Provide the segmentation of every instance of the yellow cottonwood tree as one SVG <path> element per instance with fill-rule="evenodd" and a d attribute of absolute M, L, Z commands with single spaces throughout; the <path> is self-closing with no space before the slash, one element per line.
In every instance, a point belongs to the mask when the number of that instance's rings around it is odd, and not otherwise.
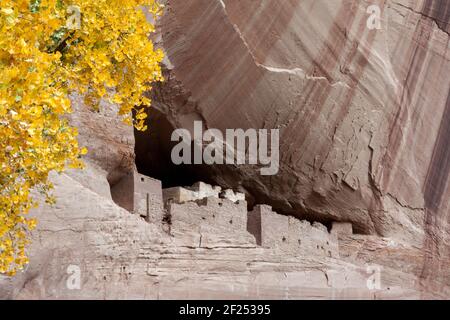
<path fill-rule="evenodd" d="M 102 98 L 118 105 L 118 112 L 127 123 L 133 123 L 137 129 L 144 130 L 145 109 L 151 103 L 142 93 L 151 89 L 152 82 L 162 80 L 160 65 L 164 54 L 159 50 L 155 50 L 148 36 L 155 28 L 146 18 L 146 14 L 158 16 L 162 8 L 155 0 L 1 0 L 0 5 L 0 273 L 13 275 L 27 264 L 26 247 L 29 241 L 29 231 L 35 227 L 37 221 L 27 217 L 28 210 L 37 205 L 33 199 L 31 191 L 36 190 L 45 195 L 48 202 L 53 201 L 49 192 L 52 188 L 47 175 L 52 171 L 62 172 L 66 166 L 77 168 L 83 167 L 80 157 L 88 151 L 79 147 L 77 140 L 77 130 L 68 123 L 66 115 L 72 111 L 68 95 L 72 92 L 82 93 L 89 105 L 95 108 Z M 134 121 L 130 116 L 135 113 Z"/>

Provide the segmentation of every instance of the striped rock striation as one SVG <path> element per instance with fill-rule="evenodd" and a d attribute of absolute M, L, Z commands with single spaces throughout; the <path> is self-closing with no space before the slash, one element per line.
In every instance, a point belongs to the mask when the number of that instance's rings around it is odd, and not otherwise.
<path fill-rule="evenodd" d="M 121 124 L 108 105 L 103 105 L 100 112 L 92 112 L 75 96 L 72 122 L 79 127 L 81 144 L 89 147 L 86 169 L 53 176 L 57 204 L 51 207 L 44 205 L 32 213 L 40 220 L 30 250 L 31 263 L 26 271 L 13 278 L 0 277 L 0 298 L 32 298 L 147 299 L 170 298 L 262 298 L 285 299 L 308 298 L 360 298 L 367 299 L 412 298 L 450 298 L 449 244 L 450 180 L 450 56 L 449 45 L 450 2 L 443 0 L 244 0 L 164 0 L 165 11 L 159 22 L 155 40 L 166 53 L 164 64 L 166 82 L 154 86 L 149 131 L 140 134 Z M 200 225 L 193 217 L 199 204 L 174 205 L 176 233 L 167 232 L 168 217 L 163 221 L 148 221 L 122 208 L 113 201 L 110 190 L 136 167 L 143 174 L 161 180 L 163 188 L 187 185 L 200 181 L 243 192 L 257 219 L 249 223 L 250 229 L 264 224 L 257 211 L 270 206 L 269 218 L 283 222 L 287 236 L 278 249 L 265 247 L 241 226 L 233 225 L 241 233 Z M 170 166 L 170 134 L 174 128 L 191 129 L 194 120 L 201 120 L 207 128 L 280 129 L 280 172 L 273 176 L 261 176 L 257 166 Z M 295 233 L 291 235 L 291 221 L 307 220 L 337 239 L 337 254 L 319 255 L 306 250 L 301 254 L 288 250 L 291 243 L 304 240 Z M 367 23 L 370 5 L 378 5 L 381 10 L 381 29 L 369 29 Z M 278 235 L 259 227 L 253 234 Z M 298 225 L 310 230 L 309 223 Z"/>
<path fill-rule="evenodd" d="M 251 1 L 168 0 L 166 4 L 166 12 L 159 24 L 160 34 L 158 41 L 166 53 L 166 81 L 153 97 L 156 108 L 166 115 L 172 126 L 192 129 L 192 120 L 202 120 L 207 128 L 227 129 L 232 128 L 280 128 L 280 172 L 274 176 L 261 176 L 257 168 L 250 166 L 221 166 L 202 168 L 211 179 L 223 185 L 240 188 L 258 202 L 270 204 L 279 212 L 329 224 L 334 221 L 350 221 L 357 233 L 391 238 L 423 249 L 426 254 L 422 272 L 424 278 L 440 276 L 442 280 L 448 282 L 450 198 L 449 176 L 450 172 L 450 54 L 449 50 L 450 4 L 446 0 L 300 1 L 255 0 Z M 381 10 L 381 29 L 368 28 L 368 8 L 376 4 Z"/>

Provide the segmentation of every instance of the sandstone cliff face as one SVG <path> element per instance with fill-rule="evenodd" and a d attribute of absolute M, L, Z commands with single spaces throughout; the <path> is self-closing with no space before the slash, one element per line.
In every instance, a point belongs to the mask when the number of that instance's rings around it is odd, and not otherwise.
<path fill-rule="evenodd" d="M 35 235 L 31 252 L 31 262 L 26 271 L 12 279 L 0 278 L 0 297 L 18 299 L 185 299 L 266 298 L 270 299 L 327 298 L 351 298 L 370 299 L 393 298 L 421 298 L 426 293 L 428 297 L 445 297 L 444 293 L 421 291 L 415 269 L 421 252 L 387 240 L 377 238 L 347 239 L 348 243 L 342 245 L 342 258 L 313 254 L 295 255 L 284 251 L 257 246 L 249 233 L 232 232 L 184 221 L 173 225 L 177 230 L 169 235 L 155 224 L 151 224 L 119 207 L 111 199 L 87 188 L 80 182 L 65 174 L 54 177 L 58 204 L 51 208 L 45 206 L 33 213 L 40 219 L 39 228 Z M 371 261 L 371 266 L 378 268 L 378 262 L 387 262 L 382 266 L 380 287 L 373 288 L 367 284 L 373 272 L 364 261 Z M 73 266 L 80 277 L 79 287 L 72 287 Z M 97 183 L 97 188 L 108 191 L 108 183 Z"/>
<path fill-rule="evenodd" d="M 167 51 L 169 87 L 160 101 L 175 125 L 188 127 L 192 119 L 202 119 L 208 128 L 281 128 L 281 169 L 279 175 L 264 178 L 253 168 L 216 167 L 215 180 L 231 186 L 241 186 L 259 200 L 263 199 L 282 212 L 321 221 L 351 221 L 359 233 L 389 237 L 418 246 L 425 245 L 428 254 L 423 270 L 424 277 L 434 270 L 446 271 L 445 265 L 434 259 L 439 256 L 448 262 L 448 232 L 450 151 L 448 146 L 449 140 L 450 77 L 449 50 L 449 3 L 445 1 L 284 1 L 196 1 L 168 1 L 166 13 L 160 24 L 162 46 Z M 368 5 L 378 5 L 383 13 L 381 30 L 371 30 L 367 27 Z M 187 97 L 180 104 L 180 91 Z"/>
<path fill-rule="evenodd" d="M 170 76 L 180 82 L 188 97 L 184 104 L 169 106 L 176 109 L 175 122 L 184 126 L 192 119 L 203 119 L 210 128 L 281 128 L 281 174 L 265 179 L 246 168 L 240 172 L 242 184 L 254 193 L 268 195 L 276 206 L 291 213 L 300 212 L 324 219 L 352 220 L 362 232 L 423 241 L 425 208 L 438 207 L 447 210 L 446 195 L 447 168 L 445 127 L 449 93 L 448 34 L 440 25 L 445 24 L 445 1 L 426 1 L 422 4 L 415 1 L 375 1 L 383 10 L 382 30 L 370 30 L 367 26 L 367 3 L 352 1 L 288 1 L 281 4 L 277 1 L 197 1 L 168 1 L 166 14 L 161 21 L 162 43 L 170 63 Z"/>
<path fill-rule="evenodd" d="M 449 246 L 450 174 L 450 53 L 449 49 L 450 3 L 444 0 L 349 1 L 343 0 L 247 0 L 166 0 L 166 12 L 159 22 L 157 42 L 166 51 L 165 68 L 166 82 L 155 87 L 152 95 L 154 108 L 168 124 L 157 133 L 166 138 L 169 127 L 192 128 L 192 120 L 202 120 L 208 128 L 280 128 L 280 173 L 265 178 L 252 166 L 224 166 L 195 168 L 211 181 L 246 192 L 252 202 L 271 205 L 277 212 L 327 224 L 336 221 L 352 222 L 356 234 L 339 238 L 339 257 L 318 257 L 312 254 L 299 256 L 256 245 L 249 235 L 233 237 L 187 225 L 183 232 L 170 235 L 157 224 L 151 224 L 117 206 L 111 198 L 110 187 L 134 167 L 134 130 L 121 124 L 106 105 L 99 114 L 91 112 L 75 97 L 74 124 L 80 127 L 80 141 L 90 149 L 85 171 L 55 176 L 57 204 L 51 208 L 43 206 L 34 213 L 41 221 L 31 249 L 31 263 L 27 271 L 13 279 L 0 278 L 0 296 L 8 298 L 422 298 L 445 298 L 450 296 Z M 382 29 L 367 29 L 367 6 L 377 4 L 382 10 Z M 80 266 L 82 278 L 81 290 L 69 290 L 67 283 L 69 265 Z M 367 286 L 368 268 L 381 265 L 381 287 L 374 290 Z M 140 135 L 135 153 L 145 148 L 143 159 L 154 159 L 157 148 Z"/>

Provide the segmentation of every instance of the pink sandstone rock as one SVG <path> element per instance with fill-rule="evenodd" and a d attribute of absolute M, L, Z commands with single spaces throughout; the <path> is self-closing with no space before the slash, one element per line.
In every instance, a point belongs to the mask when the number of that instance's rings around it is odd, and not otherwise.
<path fill-rule="evenodd" d="M 270 214 L 282 213 L 289 216 L 274 216 L 284 224 L 288 249 L 273 246 L 261 247 L 251 228 L 246 231 L 246 216 L 226 228 L 225 220 L 214 222 L 212 215 L 222 213 L 219 220 L 234 212 L 234 203 L 228 202 L 225 209 L 210 210 L 198 203 L 177 204 L 172 231 L 166 232 L 159 226 L 171 221 L 148 222 L 117 205 L 112 198 L 110 189 L 135 169 L 134 157 L 141 152 L 152 159 L 156 155 L 139 135 L 135 151 L 133 129 L 121 124 L 110 106 L 104 105 L 100 113 L 92 112 L 75 96 L 72 122 L 79 127 L 81 144 L 90 147 L 86 170 L 52 176 L 57 202 L 53 207 L 43 205 L 32 213 L 40 220 L 30 250 L 31 261 L 26 271 L 13 278 L 0 277 L 0 298 L 25 299 L 124 299 L 175 299 L 247 298 L 288 299 L 311 298 L 345 299 L 450 298 L 449 242 L 450 183 L 450 102 L 449 3 L 444 0 L 374 0 L 382 9 L 382 30 L 368 30 L 367 2 L 336 0 L 253 0 L 165 0 L 165 12 L 159 23 L 156 39 L 165 52 L 165 83 L 155 86 L 152 96 L 154 109 L 161 113 L 157 118 L 169 126 L 191 128 L 193 120 L 203 120 L 209 128 L 279 128 L 281 132 L 281 170 L 277 176 L 263 178 L 253 166 L 200 168 L 201 172 L 224 188 L 244 191 L 252 203 L 272 206 Z M 289 244 L 304 238 L 311 244 L 323 240 L 333 222 L 350 222 L 354 232 L 316 251 L 295 251 Z M 81 289 L 69 289 L 70 266 L 80 268 Z M 380 270 L 381 284 L 375 288 L 367 283 L 374 270 Z M 171 144 L 154 139 L 163 148 Z M 202 224 L 202 213 L 209 220 Z"/>
<path fill-rule="evenodd" d="M 278 1 L 216 1 L 196 0 L 188 2 L 173 0 L 167 2 L 166 12 L 161 21 L 161 45 L 166 51 L 169 76 L 168 87 L 175 78 L 179 85 L 174 88 L 177 98 L 181 85 L 189 101 L 180 105 L 171 100 L 168 105 L 175 124 L 185 126 L 194 119 L 203 119 L 210 128 L 281 128 L 281 174 L 268 178 L 261 177 L 253 168 L 245 167 L 240 171 L 241 181 L 229 181 L 230 185 L 241 184 L 254 193 L 270 198 L 275 207 L 285 211 L 330 220 L 352 220 L 358 232 L 394 236 L 413 241 L 424 241 L 426 164 L 432 164 L 433 147 L 438 138 L 439 126 L 443 118 L 449 89 L 447 43 L 448 35 L 420 10 L 430 11 L 433 6 L 429 0 L 421 6 L 405 1 L 394 3 L 378 1 L 383 10 L 383 29 L 372 31 L 366 27 L 366 4 L 353 1 L 289 1 L 282 4 Z M 434 67 L 439 71 L 431 82 L 426 80 Z M 417 82 L 422 82 L 421 90 L 413 91 Z M 427 43 L 425 47 L 419 46 L 421 39 Z M 426 106 L 436 108 L 431 113 Z M 421 94 L 432 90 L 434 94 Z M 163 96 L 166 103 L 170 96 Z"/>
<path fill-rule="evenodd" d="M 421 273 L 425 279 L 436 276 L 434 269 L 442 271 L 441 280 L 448 283 L 443 271 L 448 260 L 450 196 L 449 177 L 450 172 L 449 129 L 450 99 L 449 4 L 443 0 L 371 1 L 382 10 L 381 30 L 370 30 L 367 26 L 367 3 L 356 1 L 247 1 L 167 0 L 165 14 L 160 22 L 160 45 L 166 52 L 166 76 L 168 80 L 154 96 L 156 108 L 165 113 L 175 127 L 191 128 L 193 120 L 203 120 L 208 128 L 279 128 L 281 132 L 281 168 L 278 176 L 261 177 L 255 167 L 214 167 L 214 179 L 223 186 L 241 187 L 257 199 L 263 199 L 277 211 L 324 222 L 350 221 L 356 233 L 376 235 L 421 247 L 427 254 Z"/>

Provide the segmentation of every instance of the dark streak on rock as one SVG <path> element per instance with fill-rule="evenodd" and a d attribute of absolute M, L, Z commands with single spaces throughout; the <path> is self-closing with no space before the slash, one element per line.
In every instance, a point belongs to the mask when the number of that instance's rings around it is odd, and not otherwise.
<path fill-rule="evenodd" d="M 448 214 L 441 206 L 445 195 L 447 182 L 450 177 L 450 93 L 449 91 L 444 112 L 433 151 L 433 155 L 428 169 L 427 176 L 424 186 L 424 194 L 426 210 L 425 213 L 425 236 L 424 250 L 425 254 L 421 276 L 423 289 L 427 290 L 433 284 L 429 281 L 433 279 L 438 282 L 440 277 L 445 277 L 445 269 L 448 268 L 445 257 L 441 256 L 441 252 L 448 251 L 445 240 L 441 238 L 440 231 L 447 222 Z M 440 288 L 434 288 L 435 290 Z"/>
<path fill-rule="evenodd" d="M 450 91 L 447 98 L 446 105 L 440 126 L 430 165 L 428 170 L 427 177 L 424 188 L 424 195 L 426 208 L 434 212 L 438 211 L 440 205 L 444 194 L 447 181 L 449 179 L 450 167 Z"/>
<path fill-rule="evenodd" d="M 446 0 L 426 0 L 422 10 L 422 14 L 434 20 L 441 30 L 447 33 L 450 33 L 450 1 Z"/>

